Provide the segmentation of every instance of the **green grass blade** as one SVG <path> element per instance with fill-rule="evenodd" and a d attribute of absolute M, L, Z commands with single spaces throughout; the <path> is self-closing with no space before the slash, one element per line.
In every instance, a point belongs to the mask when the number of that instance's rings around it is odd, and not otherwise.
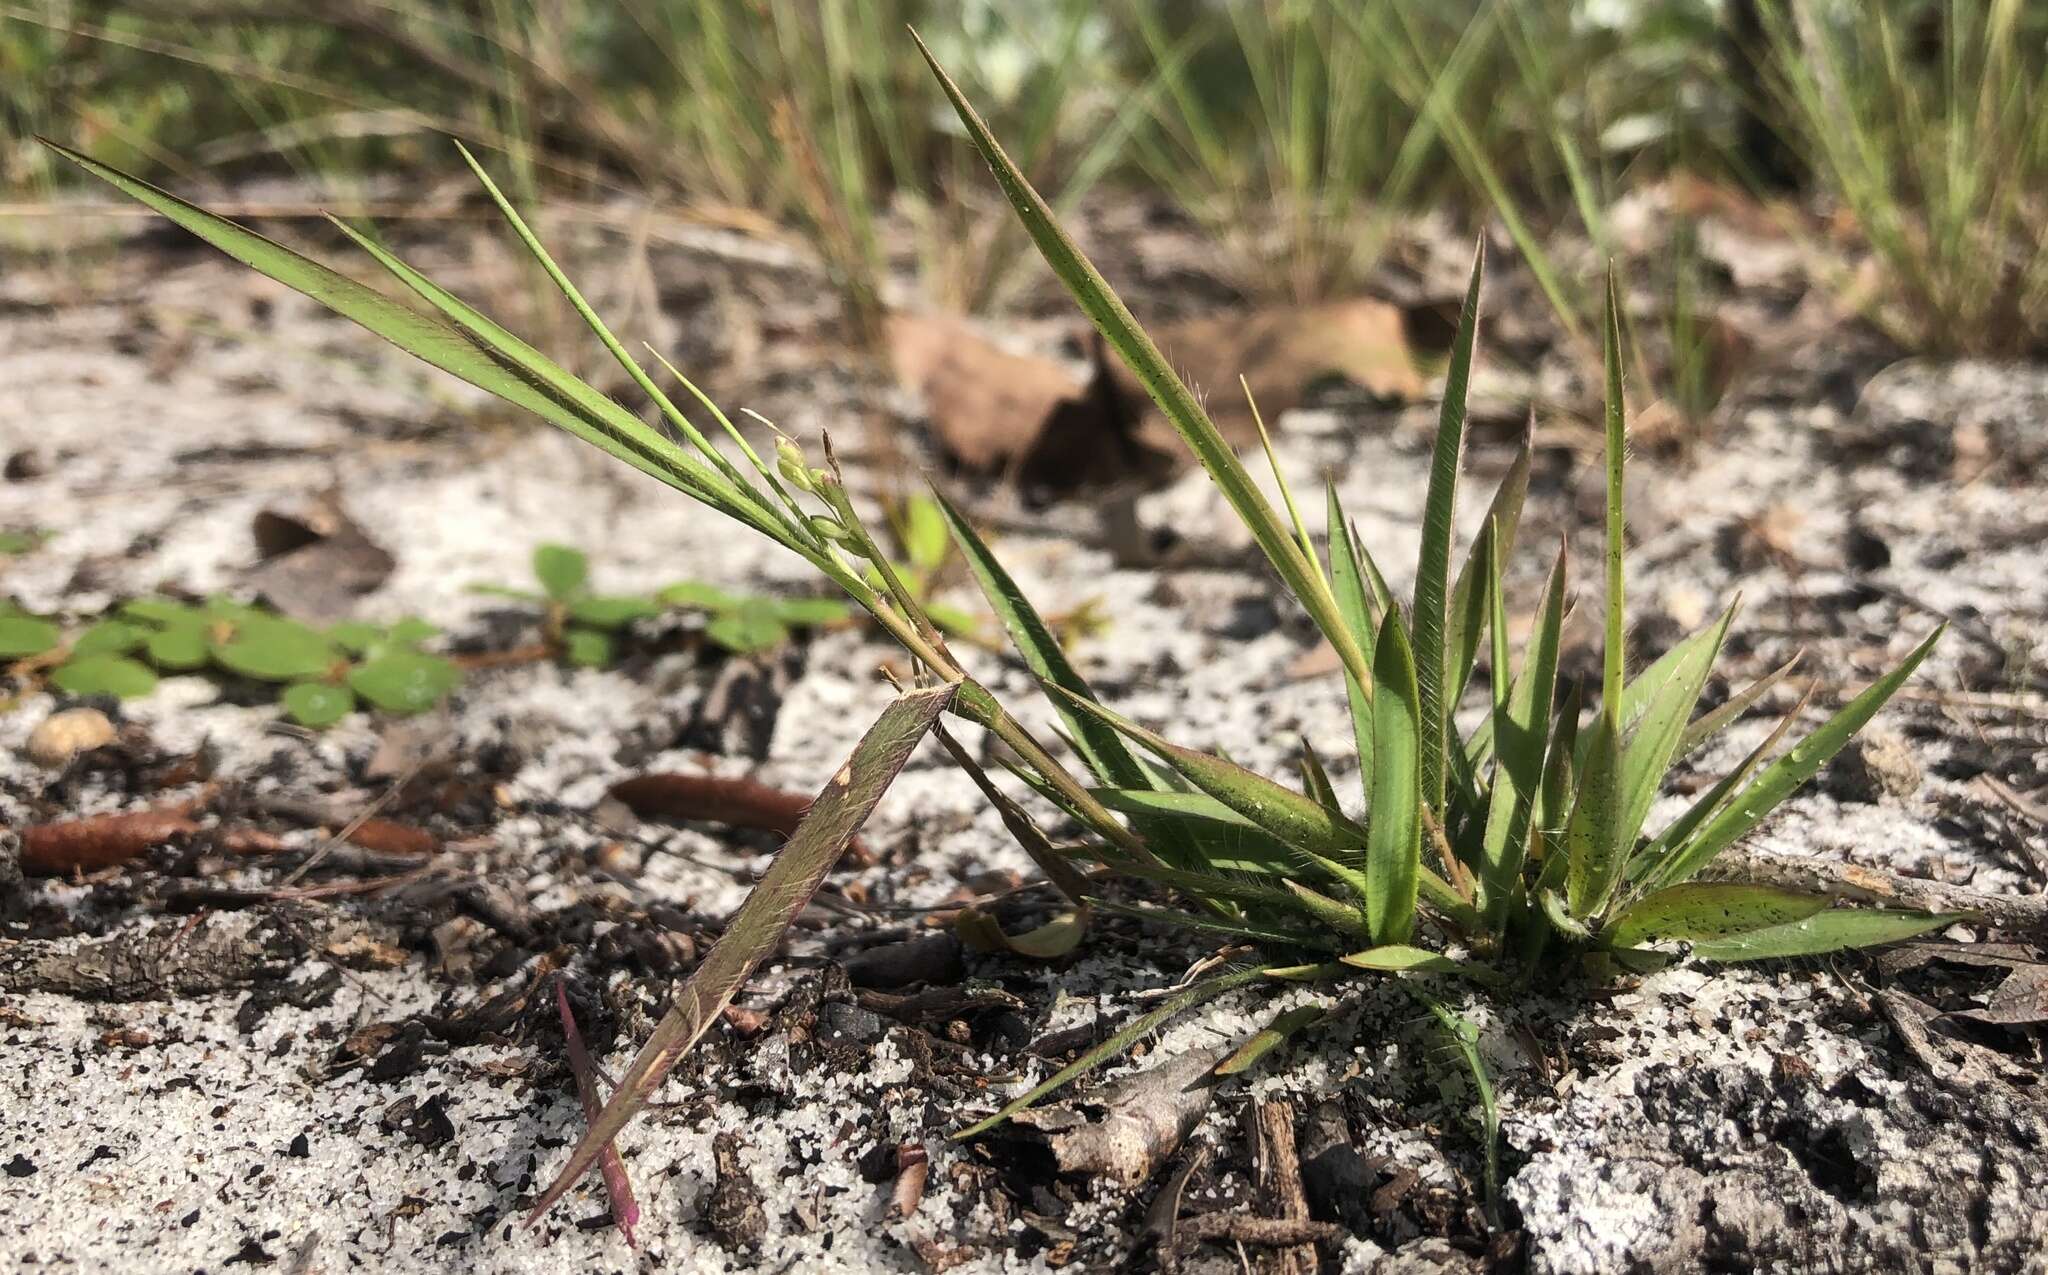
<path fill-rule="evenodd" d="M 821 794 L 687 983 L 679 990 L 674 1003 L 621 1078 L 609 1102 L 578 1141 L 567 1162 L 528 1215 L 529 1224 L 543 1216 L 597 1160 L 606 1146 L 646 1103 L 668 1071 L 716 1019 L 757 965 L 776 950 L 789 924 L 806 905 L 914 750 L 951 701 L 955 687 L 948 686 L 908 693 L 890 705 L 862 739 L 847 762 Z"/>
<path fill-rule="evenodd" d="M 1239 380 L 1254 421 L 1266 459 L 1301 549 L 1308 562 L 1313 565 L 1318 561 L 1312 539 L 1302 518 L 1290 486 L 1282 470 L 1272 443 L 1268 429 L 1253 394 L 1247 378 L 1241 372 Z"/>
<path fill-rule="evenodd" d="M 1483 541 L 1474 541 L 1450 595 L 1447 640 L 1450 662 L 1446 704 L 1453 710 L 1461 700 L 1476 661 L 1480 638 L 1489 620 L 1483 599 L 1487 577 Z M 1497 490 L 1484 525 L 1493 530 L 1494 552 L 1503 565 L 1511 558 L 1517 541 L 1521 514 L 1525 502 L 1534 452 L 1533 419 L 1510 470 Z"/>
<path fill-rule="evenodd" d="M 934 487 L 933 497 L 957 546 L 992 609 L 1026 663 L 1039 678 L 1089 702 L 1098 700 L 1090 685 L 1073 666 L 1051 630 L 966 517 L 951 500 Z M 1053 707 L 1062 715 L 1081 759 L 1101 783 L 1114 788 L 1149 788 L 1150 780 L 1117 731 L 1096 718 L 1072 709 L 1060 696 L 1052 696 Z"/>
<path fill-rule="evenodd" d="M 1419 733 L 1421 797 L 1434 808 L 1442 808 L 1450 700 L 1446 641 L 1450 580 L 1450 559 L 1458 477 L 1464 447 L 1467 393 L 1474 350 L 1484 266 L 1484 239 L 1477 249 L 1451 352 L 1424 509 L 1423 530 L 1414 598 L 1413 656 L 1421 709 Z"/>
<path fill-rule="evenodd" d="M 1391 973 L 1411 972 L 1448 975 L 1467 979 L 1489 987 L 1503 985 L 1505 980 L 1489 968 L 1404 944 L 1385 944 L 1341 956 L 1339 962 L 1354 969 Z"/>
<path fill-rule="evenodd" d="M 1655 884 L 1680 881 L 1685 879 L 1670 870 L 1680 865 L 1671 861 L 1672 848 L 1685 846 L 1700 826 L 1723 809 L 1730 798 L 1773 753 L 1804 710 L 1809 696 L 1805 696 L 1780 720 L 1759 745 L 1746 755 L 1742 762 L 1713 785 L 1655 838 L 1636 858 L 1641 867 L 1631 873 Z"/>
<path fill-rule="evenodd" d="M 1197 848 L 1196 862 L 1211 870 L 1254 872 L 1271 876 L 1290 876 L 1296 857 L 1292 848 L 1234 810 L 1204 792 L 1162 792 L 1154 790 L 1097 788 L 1090 791 L 1106 808 L 1130 817 L 1134 825 L 1156 827 Z"/>
<path fill-rule="evenodd" d="M 1627 727 L 1621 760 L 1621 845 L 1632 848 L 1671 765 L 1684 730 L 1719 652 L 1736 611 L 1732 605 L 1701 640 L 1689 640 L 1673 650 L 1683 653 L 1643 692 L 1641 709 Z"/>
<path fill-rule="evenodd" d="M 1217 996 L 1248 985 L 1265 977 L 1264 969 L 1248 969 L 1229 973 L 1197 983 L 1166 999 L 1020 1097 L 1009 1102 L 995 1114 L 952 1135 L 953 1140 L 964 1140 L 988 1131 L 1083 1074 L 1128 1051 L 1138 1041 L 1174 1017 Z"/>
<path fill-rule="evenodd" d="M 406 352 L 588 441 L 660 480 L 723 508 L 723 483 L 707 483 L 708 468 L 615 403 L 595 394 L 569 391 L 563 381 L 524 365 L 514 371 L 466 332 L 404 306 L 277 243 L 75 151 L 46 140 L 42 144 L 239 261 L 353 321 Z"/>
<path fill-rule="evenodd" d="M 1691 954 L 1698 959 L 1727 962 L 1810 956 L 1901 941 L 1965 920 L 1967 913 L 1936 914 L 1876 909 L 1834 909 L 1818 913 L 1803 920 L 1695 944 Z"/>
<path fill-rule="evenodd" d="M 1410 988 L 1411 992 L 1437 1019 L 1472 1078 L 1480 1109 L 1480 1133 L 1484 1148 L 1484 1182 L 1488 1220 L 1498 1226 L 1499 1162 L 1499 1108 L 1489 1072 L 1479 1048 L 1479 1030 L 1474 1024 L 1418 988 Z"/>
<path fill-rule="evenodd" d="M 1301 749 L 1300 766 L 1304 790 L 1310 797 L 1326 807 L 1335 810 L 1340 809 L 1338 799 L 1324 765 L 1306 734 L 1300 736 Z"/>
<path fill-rule="evenodd" d="M 1675 852 L 1659 879 L 1665 882 L 1683 881 L 1752 829 L 1779 804 L 1810 779 L 1874 716 L 1920 665 L 1946 630 L 1944 624 L 1928 636 L 1898 667 L 1858 695 L 1819 728 L 1770 765 L 1698 831 L 1691 841 Z"/>
<path fill-rule="evenodd" d="M 1482 848 L 1481 876 L 1490 923 L 1496 927 L 1505 922 L 1506 910 L 1520 876 L 1543 779 L 1547 720 L 1554 699 L 1567 578 L 1567 557 L 1562 547 L 1548 579 L 1533 638 L 1505 705 L 1496 707 L 1492 725 L 1497 760 Z"/>
<path fill-rule="evenodd" d="M 1619 878 L 1624 859 L 1620 838 L 1622 792 L 1620 747 L 1612 711 L 1604 707 L 1594 722 L 1585 770 L 1578 777 L 1578 792 L 1563 840 L 1567 859 L 1566 898 L 1573 917 L 1584 920 L 1594 917 L 1602 910 Z"/>
<path fill-rule="evenodd" d="M 1796 653 L 1785 663 L 1730 697 L 1727 701 L 1704 714 L 1688 725 L 1680 740 L 1675 758 L 1682 759 L 1701 747 L 1740 716 L 1787 676 L 1803 657 L 1803 653 Z"/>
<path fill-rule="evenodd" d="M 1362 681 L 1368 680 L 1364 650 L 1345 627 L 1321 570 L 1310 562 L 1209 417 L 1111 287 L 1061 227 L 1051 209 L 1001 147 L 972 105 L 919 39 L 917 45 L 1002 190 L 1049 265 L 1193 451 L 1281 577 L 1336 650 L 1343 665 Z"/>
<path fill-rule="evenodd" d="M 1606 587 L 1603 663 L 1603 713 L 1611 718 L 1618 737 L 1621 725 L 1619 714 L 1624 695 L 1625 672 L 1623 559 L 1625 547 L 1624 512 L 1623 508 L 1626 448 L 1626 416 L 1622 377 L 1619 308 L 1612 265 L 1607 274 L 1604 350 L 1605 381 L 1606 539 L 1605 551 Z"/>
<path fill-rule="evenodd" d="M 1096 704 L 1055 687 L 1072 705 L 1106 723 L 1164 760 L 1196 787 L 1282 843 L 1342 858 L 1356 855 L 1366 841 L 1366 832 L 1340 813 L 1331 811 L 1310 797 L 1221 758 L 1178 746 Z"/>
<path fill-rule="evenodd" d="M 585 323 L 636 385 L 656 403 L 666 418 L 739 490 L 751 491 L 751 484 L 677 407 L 627 351 L 558 265 L 533 231 L 466 146 L 457 139 L 456 148 L 524 246 Z"/>
<path fill-rule="evenodd" d="M 1233 1076 L 1250 1070 L 1267 1055 L 1284 1044 L 1301 1031 L 1323 1020 L 1327 1013 L 1327 1006 L 1320 1004 L 1306 1004 L 1281 1012 L 1265 1027 L 1256 1032 L 1226 1059 L 1215 1068 L 1212 1074 L 1221 1077 Z"/>
<path fill-rule="evenodd" d="M 1378 689 L 1373 702 L 1374 760 L 1366 844 L 1367 911 L 1375 943 L 1402 944 L 1412 932 L 1416 908 L 1421 849 L 1422 757 L 1425 753 L 1415 660 L 1397 609 L 1384 617 L 1375 650 L 1374 674 Z"/>
<path fill-rule="evenodd" d="M 1330 577 L 1340 614 L 1362 648 L 1376 631 L 1368 581 L 1333 482 L 1326 489 Z M 1345 679 L 1359 761 L 1360 779 L 1368 794 L 1373 765 L 1371 711 L 1371 688 L 1346 672 Z"/>
<path fill-rule="evenodd" d="M 1829 907 L 1830 900 L 1825 896 L 1800 893 L 1766 885 L 1742 883 L 1686 883 L 1649 894 L 1616 916 L 1603 935 L 1614 947 L 1633 947 L 1660 941 L 1698 941 L 1727 938 L 1746 932 L 1799 922 Z"/>

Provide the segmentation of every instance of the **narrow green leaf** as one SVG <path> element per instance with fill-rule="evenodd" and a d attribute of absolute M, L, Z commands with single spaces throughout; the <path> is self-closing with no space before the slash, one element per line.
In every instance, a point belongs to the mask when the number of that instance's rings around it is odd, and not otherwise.
<path fill-rule="evenodd" d="M 1244 1041 L 1230 1056 L 1214 1068 L 1213 1074 L 1219 1077 L 1233 1076 L 1250 1070 L 1267 1055 L 1286 1043 L 1296 1034 L 1323 1019 L 1327 1012 L 1327 1005 L 1311 1003 L 1286 1010 L 1275 1016 L 1269 1023 Z"/>
<path fill-rule="evenodd" d="M 1371 934 L 1369 922 L 1362 908 L 1344 903 L 1295 880 L 1286 880 L 1284 884 L 1296 908 L 1317 922 L 1328 931 L 1351 938 L 1370 942 Z"/>
<path fill-rule="evenodd" d="M 1685 727 L 1721 649 L 1736 608 L 1731 606 L 1710 630 L 1673 648 L 1683 653 L 1661 672 L 1659 681 L 1645 689 L 1639 713 L 1627 725 L 1621 760 L 1621 803 L 1619 839 L 1623 848 L 1633 847 L 1674 757 Z M 1656 665 L 1644 675 L 1659 671 Z"/>
<path fill-rule="evenodd" d="M 1129 1050 L 1138 1041 L 1174 1017 L 1217 996 L 1248 985 L 1266 976 L 1263 969 L 1247 969 L 1225 974 L 1195 984 L 1159 1003 L 1155 1008 L 1133 1019 L 1130 1023 L 1025 1094 L 1009 1102 L 995 1114 L 952 1135 L 953 1140 L 969 1139 L 990 1130 L 1078 1077 Z"/>
<path fill-rule="evenodd" d="M 1480 1131 L 1484 1149 L 1484 1180 L 1489 1220 L 1493 1220 L 1498 1212 L 1498 1179 L 1499 1109 L 1490 1076 L 1479 1048 L 1479 1030 L 1470 1020 L 1456 1013 L 1419 989 L 1411 989 L 1416 997 L 1437 1018 L 1472 1078 L 1480 1107 Z"/>
<path fill-rule="evenodd" d="M 1473 543 L 1450 595 L 1447 643 L 1450 659 L 1447 704 L 1453 711 L 1461 700 L 1476 662 L 1480 639 L 1488 620 L 1484 599 L 1486 541 Z M 1484 525 L 1492 531 L 1493 551 L 1503 565 L 1512 557 L 1518 536 L 1520 518 L 1526 498 L 1534 451 L 1534 422 L 1532 417 L 1511 467 L 1495 494 Z"/>
<path fill-rule="evenodd" d="M 1626 415 L 1622 376 L 1619 308 L 1613 267 L 1610 262 L 1606 279 L 1604 358 L 1606 389 L 1605 420 L 1606 503 L 1606 586 L 1603 664 L 1603 712 L 1613 718 L 1618 738 L 1621 724 L 1618 717 L 1624 694 L 1624 569 L 1625 532 L 1623 508 L 1626 448 Z"/>
<path fill-rule="evenodd" d="M 851 617 L 852 611 L 845 603 L 829 598 L 773 599 L 773 609 L 778 619 L 789 626 L 806 628 L 819 627 L 842 623 Z"/>
<path fill-rule="evenodd" d="M 1255 539 L 1287 587 L 1302 604 L 1336 650 L 1343 665 L 1363 682 L 1368 678 L 1364 651 L 1345 627 L 1325 579 L 1303 553 L 1223 436 L 1118 296 L 1057 221 L 1052 210 L 1014 164 L 964 95 L 919 39 L 918 46 L 1004 194 L 1050 266 L 1192 450 Z"/>
<path fill-rule="evenodd" d="M 1673 858 L 1675 849 L 1686 846 L 1698 828 L 1724 808 L 1731 797 L 1774 752 L 1803 712 L 1811 695 L 1810 691 L 1777 723 L 1766 737 L 1732 770 L 1715 783 L 1638 854 L 1636 862 L 1641 866 L 1633 875 L 1655 884 L 1674 884 L 1684 879 L 1670 871 L 1679 864 Z M 1696 861 L 1686 876 L 1704 865 L 1704 861 Z"/>
<path fill-rule="evenodd" d="M 1807 956 L 1902 941 L 1968 918 L 1964 913 L 1933 914 L 1879 909 L 1835 909 L 1821 912 L 1799 921 L 1694 944 L 1692 954 L 1699 959 L 1728 962 Z"/>
<path fill-rule="evenodd" d="M 1457 976 L 1490 987 L 1504 985 L 1505 979 L 1485 966 L 1458 960 L 1424 949 L 1402 944 L 1387 944 L 1340 956 L 1340 963 L 1354 968 L 1389 973 L 1413 972 Z"/>
<path fill-rule="evenodd" d="M 1618 915 L 1604 931 L 1605 940 L 1613 947 L 1634 947 L 1661 941 L 1696 941 L 1725 938 L 1756 930 L 1796 923 L 1829 907 L 1828 897 L 1796 892 L 1765 885 L 1742 883 L 1692 883 L 1675 886 L 1647 895 Z"/>
<path fill-rule="evenodd" d="M 951 685 L 908 693 L 886 709 L 819 797 L 687 983 L 676 994 L 674 1003 L 621 1078 L 611 1098 L 578 1141 L 566 1163 L 529 1214 L 529 1225 L 545 1214 L 596 1161 L 603 1150 L 649 1099 L 667 1072 L 716 1019 L 760 962 L 777 949 L 790 922 L 801 911 L 954 695 Z"/>
<path fill-rule="evenodd" d="M 588 558 L 583 552 L 572 547 L 558 544 L 542 544 L 533 551 L 532 564 L 534 575 L 550 598 L 558 602 L 565 602 L 579 595 L 586 587 L 588 576 Z"/>
<path fill-rule="evenodd" d="M 1545 587 L 1534 634 L 1504 705 L 1497 705 L 1492 719 L 1496 761 L 1485 830 L 1482 837 L 1480 877 L 1485 894 L 1489 922 L 1496 930 L 1505 922 L 1509 905 L 1520 881 L 1543 778 L 1548 716 L 1554 700 L 1567 578 L 1567 556 L 1562 545 Z"/>
<path fill-rule="evenodd" d="M 1420 702 L 1419 746 L 1422 801 L 1441 810 L 1444 793 L 1448 720 L 1453 706 L 1449 701 L 1447 634 L 1451 552 L 1458 477 L 1464 448 L 1467 392 L 1473 357 L 1484 268 L 1484 239 L 1480 239 L 1452 347 L 1424 507 L 1423 532 L 1415 589 L 1413 657 Z"/>
<path fill-rule="evenodd" d="M 1304 733 L 1300 738 L 1301 749 L 1300 766 L 1304 791 L 1314 800 L 1330 809 L 1340 809 L 1339 803 L 1326 769 L 1308 737 Z"/>
<path fill-rule="evenodd" d="M 1365 831 L 1340 813 L 1327 809 L 1312 798 L 1220 758 L 1176 745 L 1096 704 L 1054 685 L 1055 698 L 1064 697 L 1069 704 L 1155 753 L 1198 788 L 1281 842 L 1339 857 L 1354 856 L 1365 843 Z"/>
<path fill-rule="evenodd" d="M 68 662 L 52 672 L 48 680 L 56 688 L 72 695 L 113 695 L 125 699 L 149 694 L 157 686 L 157 676 L 149 667 L 127 657 L 116 655 L 98 655 Z"/>
<path fill-rule="evenodd" d="M 1674 852 L 1660 879 L 1666 882 L 1683 881 L 1748 832 L 1797 789 L 1813 777 L 1888 701 L 1926 658 L 1947 628 L 1944 624 L 1928 636 L 1900 665 L 1857 696 L 1820 727 L 1771 764 L 1698 831 L 1689 843 Z"/>
<path fill-rule="evenodd" d="M 1578 793 L 1565 833 L 1567 899 L 1573 916 L 1584 921 L 1597 916 L 1607 903 L 1626 859 L 1620 840 L 1622 798 L 1620 752 L 1614 711 L 1605 706 L 1595 720 L 1585 772 L 1578 777 Z"/>
<path fill-rule="evenodd" d="M 927 495 L 913 494 L 900 505 L 897 531 L 910 565 L 919 575 L 929 576 L 945 563 L 951 542 L 948 518 L 935 499 Z"/>
<path fill-rule="evenodd" d="M 1030 669 L 1040 679 L 1090 703 L 1097 702 L 1096 694 L 1068 659 L 1052 631 L 964 515 L 943 493 L 933 492 L 934 503 L 994 613 Z M 1059 695 L 1050 700 L 1067 725 L 1082 760 L 1101 783 L 1117 789 L 1143 789 L 1152 785 L 1116 729 L 1097 718 L 1074 709 Z"/>
<path fill-rule="evenodd" d="M 1422 775 L 1419 759 L 1428 744 L 1422 737 L 1416 666 L 1398 609 L 1384 617 L 1375 649 L 1374 676 L 1377 688 L 1373 703 L 1373 771 L 1366 845 L 1367 911 L 1374 941 L 1381 944 L 1402 944 L 1412 932 L 1416 908 L 1421 850 Z"/>
<path fill-rule="evenodd" d="M 1312 539 L 1302 518 L 1289 484 L 1280 465 L 1267 427 L 1245 374 L 1240 373 L 1238 378 L 1256 427 L 1266 459 L 1302 552 L 1309 563 L 1313 566 L 1317 561 Z"/>
<path fill-rule="evenodd" d="M 1339 613 L 1361 647 L 1374 640 L 1376 626 L 1360 555 L 1352 536 L 1333 481 L 1326 488 L 1330 578 Z M 1373 770 L 1371 686 L 1361 683 L 1346 670 L 1345 681 L 1359 761 L 1360 782 L 1368 795 Z"/>
<path fill-rule="evenodd" d="M 762 511 L 750 517 L 719 489 L 731 490 L 717 474 L 630 413 L 591 390 L 471 309 L 409 270 L 399 276 L 416 290 L 433 289 L 436 295 L 426 298 L 443 308 L 461 307 L 474 331 L 486 327 L 504 339 L 488 346 L 521 369 L 514 372 L 462 331 L 400 305 L 330 269 L 246 229 L 66 147 L 41 138 L 44 145 L 231 256 L 355 322 L 403 350 L 573 434 L 638 468 L 788 543 Z M 387 254 L 378 257 L 388 269 L 405 270 Z"/>
<path fill-rule="evenodd" d="M 1682 759 L 1701 747 L 1741 715 L 1786 677 L 1801 660 L 1803 653 L 1796 654 L 1777 668 L 1730 697 L 1727 701 L 1699 717 L 1688 726 L 1681 738 L 1676 757 Z"/>

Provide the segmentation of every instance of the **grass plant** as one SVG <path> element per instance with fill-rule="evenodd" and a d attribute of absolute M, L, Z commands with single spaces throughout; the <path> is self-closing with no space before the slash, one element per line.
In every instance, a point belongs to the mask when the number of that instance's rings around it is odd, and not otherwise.
<path fill-rule="evenodd" d="M 1257 959 L 1184 988 L 964 1134 L 989 1128 L 1203 1000 L 1255 983 L 1454 976 L 1497 995 L 1571 969 L 1648 970 L 1678 959 L 1732 961 L 1801 956 L 1905 938 L 1945 925 L 1952 916 L 1839 906 L 1828 897 L 1694 877 L 1818 771 L 1912 674 L 1940 637 L 1930 633 L 1902 663 L 1781 753 L 1798 709 L 1744 762 L 1661 828 L 1647 820 L 1668 769 L 1763 697 L 1773 674 L 1702 714 L 1698 706 L 1735 608 L 1638 671 L 1625 667 L 1622 491 L 1627 444 L 1615 280 L 1609 277 L 1599 334 L 1606 379 L 1603 675 L 1588 707 L 1559 684 L 1568 580 L 1560 551 L 1520 658 L 1511 653 L 1502 564 L 1515 549 L 1528 472 L 1527 450 L 1493 498 L 1482 535 L 1460 553 L 1452 535 L 1465 439 L 1465 397 L 1477 346 L 1485 262 L 1475 259 L 1451 356 L 1427 489 L 1415 594 L 1398 601 L 1332 490 L 1323 552 L 1286 495 L 1284 521 L 1201 406 L 935 60 L 936 79 L 1040 254 L 1188 444 L 1291 594 L 1335 650 L 1357 737 L 1362 791 L 1346 801 L 1311 755 L 1298 788 L 1177 744 L 1104 706 L 968 520 L 936 496 L 957 549 L 1065 727 L 1078 775 L 973 676 L 864 518 L 825 440 L 821 462 L 792 443 L 765 461 L 720 408 L 683 381 L 692 408 L 680 407 L 608 330 L 481 166 L 470 163 L 516 235 L 669 427 L 653 427 L 355 230 L 342 228 L 420 304 L 412 308 L 76 151 L 59 152 L 242 261 L 353 319 L 401 348 L 563 428 L 805 559 L 904 650 L 917 681 L 840 772 L 539 1202 L 543 1211 L 587 1169 L 779 934 L 913 746 L 946 712 L 989 731 L 1010 749 L 1017 774 L 1084 837 L 1060 847 L 1012 800 L 1004 819 L 1076 911 L 1110 907 L 1250 946 Z M 1483 685 L 1489 710 L 1470 734 L 1456 729 L 1454 711 Z M 1133 905 L 1116 880 L 1166 889 L 1172 905 Z M 1281 1035 L 1314 1021 L 1295 1014 Z"/>

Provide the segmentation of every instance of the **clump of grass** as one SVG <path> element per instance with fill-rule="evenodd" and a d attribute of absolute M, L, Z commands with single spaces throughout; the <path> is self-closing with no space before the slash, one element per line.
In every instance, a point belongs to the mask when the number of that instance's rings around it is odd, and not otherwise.
<path fill-rule="evenodd" d="M 1877 319 L 1912 347 L 1936 352 L 1994 355 L 2039 354 L 2048 341 L 2048 150 L 2048 15 L 2021 0 L 1988 0 L 1984 3 L 1916 5 L 1882 2 L 1846 7 L 1775 3 L 1762 6 L 1784 108 L 1810 161 L 1855 219 L 1856 228 L 1884 266 L 1887 284 L 1873 307 Z"/>
<path fill-rule="evenodd" d="M 584 1170 L 703 1027 L 844 843 L 849 802 L 863 813 L 942 710 L 988 730 L 1012 750 L 1015 769 L 1053 810 L 1087 831 L 1083 845 L 1057 848 L 1022 806 L 988 786 L 1013 833 L 1075 909 L 1112 908 L 1255 946 L 1259 960 L 1184 989 L 966 1133 L 987 1129 L 1204 999 L 1266 980 L 1326 984 L 1354 978 L 1456 976 L 1506 995 L 1516 974 L 1554 979 L 1567 968 L 1647 970 L 1682 958 L 1734 961 L 1806 955 L 1909 937 L 1948 923 L 1948 915 L 1835 907 L 1835 900 L 1758 885 L 1692 880 L 1818 770 L 1913 674 L 1939 634 L 1784 753 L 1772 755 L 1798 714 L 1668 826 L 1648 827 L 1649 809 L 1671 764 L 1718 733 L 1773 686 L 1777 673 L 1696 714 L 1734 608 L 1633 675 L 1624 665 L 1623 486 L 1626 440 L 1619 317 L 1610 277 L 1600 332 L 1607 389 L 1603 677 L 1590 709 L 1558 685 L 1567 572 L 1560 552 L 1520 659 L 1511 655 L 1502 565 L 1515 547 L 1529 469 L 1528 447 L 1493 498 L 1483 534 L 1461 557 L 1452 535 L 1479 318 L 1484 259 L 1476 259 L 1453 347 L 1426 497 L 1415 595 L 1397 601 L 1331 488 L 1326 551 L 1320 552 L 1288 491 L 1284 522 L 1205 412 L 935 61 L 940 84 L 1042 255 L 1208 471 L 1282 582 L 1337 652 L 1359 751 L 1363 812 L 1340 798 L 1319 757 L 1304 753 L 1298 788 L 1171 742 L 1103 705 L 974 528 L 942 495 L 934 497 L 956 545 L 1017 650 L 1044 686 L 1086 777 L 1064 766 L 954 655 L 931 613 L 861 516 L 826 442 L 821 465 L 790 442 L 766 463 L 714 403 L 682 383 L 741 459 L 736 464 L 615 339 L 480 166 L 476 173 L 528 250 L 673 429 L 674 438 L 640 419 L 359 233 L 347 232 L 431 311 L 414 311 L 250 232 L 72 151 L 69 158 L 250 265 L 316 298 L 408 351 L 558 425 L 803 557 L 902 647 L 930 688 L 905 695 L 828 788 L 805 857 L 762 885 L 729 935 L 735 957 L 690 986 L 542 1202 L 550 1203 Z M 1172 892 L 1178 906 L 1134 906 L 1076 870 L 1077 861 Z M 1456 730 L 1453 715 L 1483 667 L 1491 710 L 1469 735 Z"/>
<path fill-rule="evenodd" d="M 271 687 L 289 718 L 314 729 L 331 725 L 363 703 L 397 716 L 423 712 L 444 700 L 462 681 L 462 671 L 451 661 L 420 648 L 438 629 L 414 617 L 383 625 L 351 621 L 319 629 L 262 607 L 218 596 L 196 605 L 165 598 L 132 599 L 73 633 L 55 621 L 0 605 L 0 660 L 13 661 L 15 669 L 67 694 L 135 697 L 150 694 L 164 674 L 203 674 Z"/>

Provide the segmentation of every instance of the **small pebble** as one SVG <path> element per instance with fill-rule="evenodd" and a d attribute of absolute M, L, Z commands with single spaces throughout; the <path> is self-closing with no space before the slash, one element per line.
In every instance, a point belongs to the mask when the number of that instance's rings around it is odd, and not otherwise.
<path fill-rule="evenodd" d="M 41 766 L 53 769 L 61 768 L 79 753 L 102 747 L 114 741 L 116 734 L 115 727 L 105 714 L 94 708 L 75 708 L 54 713 L 37 726 L 27 740 L 25 751 L 30 759 Z"/>

